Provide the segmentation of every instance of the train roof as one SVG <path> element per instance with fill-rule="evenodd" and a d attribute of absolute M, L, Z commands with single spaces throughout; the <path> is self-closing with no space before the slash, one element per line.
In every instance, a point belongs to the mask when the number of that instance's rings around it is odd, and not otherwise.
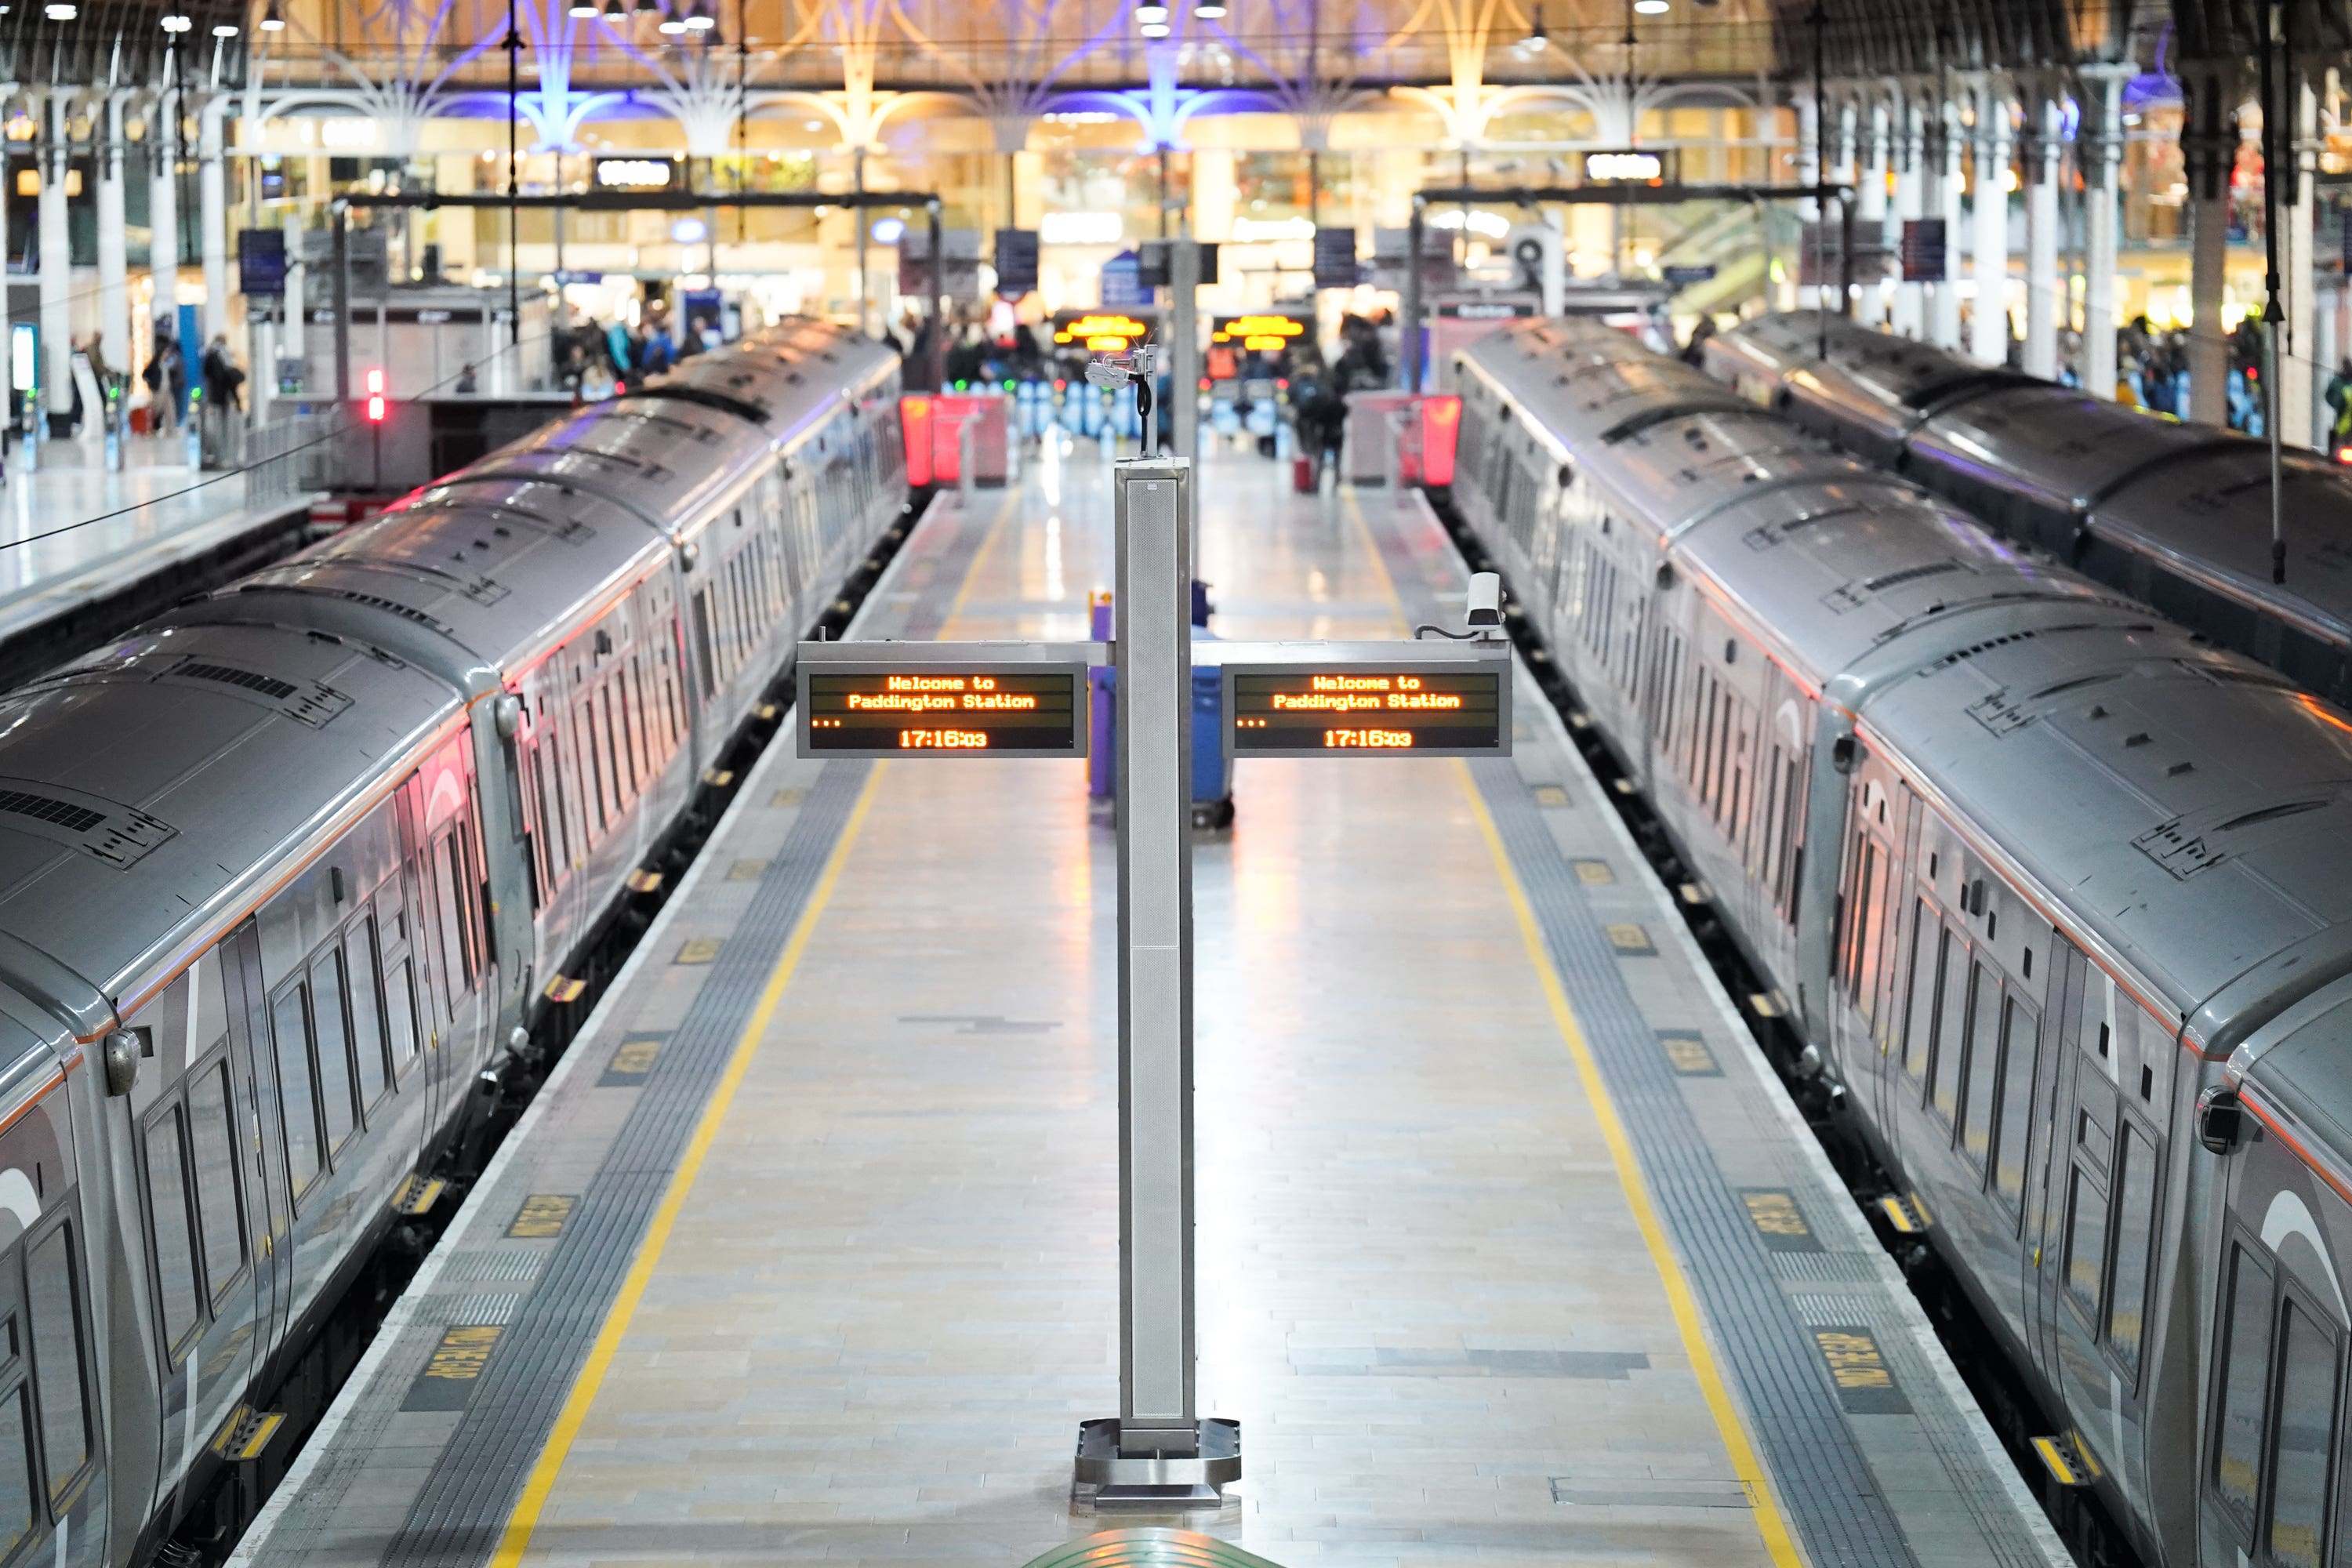
<path fill-rule="evenodd" d="M 2176 1023 L 2221 993 L 2231 995 L 2194 1030 L 2206 1048 L 2227 1048 L 2247 1009 L 2297 984 L 2320 950 L 2352 952 L 2352 721 L 2253 662 L 2208 647 L 2150 614 L 2135 625 L 2105 616 L 2003 638 L 1876 684 L 1859 715 L 1867 739 L 1892 752 L 1958 817 L 1997 836 L 2000 851 L 2034 883 L 2064 899 L 2071 915 L 2115 956 L 2158 987 Z"/>
<path fill-rule="evenodd" d="M 242 581 L 213 600 L 208 616 L 222 618 L 271 617 L 273 598 L 293 593 L 384 611 L 454 643 L 484 665 L 508 671 L 526 663 L 588 606 L 635 580 L 668 547 L 662 532 L 627 507 L 566 479 L 474 476 L 462 472 L 417 492 L 379 517 Z"/>
<path fill-rule="evenodd" d="M 1757 363 L 1804 380 L 1817 393 L 1885 410 L 1890 418 L 1916 419 L 1951 401 L 2003 386 L 2043 384 L 2017 372 L 1977 364 L 1931 345 L 1881 331 L 1840 314 L 1818 310 L 1801 310 L 1758 317 L 1717 335 L 1717 342 L 1734 348 Z"/>
<path fill-rule="evenodd" d="M 0 699 L 0 945 L 13 981 L 92 1033 L 119 989 L 146 971 L 155 952 L 205 927 L 285 854 L 385 784 L 385 759 L 410 752 L 456 721 L 459 697 L 447 683 L 376 648 L 319 632 L 269 626 L 194 624 L 146 626 Z"/>

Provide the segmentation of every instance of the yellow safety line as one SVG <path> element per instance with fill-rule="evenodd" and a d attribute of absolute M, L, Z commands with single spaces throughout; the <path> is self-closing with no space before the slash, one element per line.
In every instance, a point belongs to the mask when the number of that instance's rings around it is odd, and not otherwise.
<path fill-rule="evenodd" d="M 1391 606 L 1392 626 L 1395 635 L 1404 636 L 1408 628 L 1401 598 L 1364 514 L 1351 487 L 1343 487 L 1339 492 L 1344 499 L 1381 591 Z"/>
<path fill-rule="evenodd" d="M 828 861 L 698 1122 L 604 1323 L 531 1470 L 492 1560 L 492 1568 L 516 1568 L 529 1549 L 542 1510 L 592 1406 L 734 1098 L 830 900 L 870 808 L 887 763 L 878 761 L 871 770 Z"/>
<path fill-rule="evenodd" d="M 1759 1460 L 1743 1415 L 1719 1369 L 1695 1295 L 1654 1207 L 1633 1146 L 1545 943 L 1537 920 L 1467 763 L 1456 758 L 1459 779 L 1519 928 L 1527 954 L 1538 977 L 1556 1027 L 1571 1057 L 1631 1211 L 1663 1285 L 1692 1370 L 1738 1479 L 1751 1496 L 1753 1516 L 1768 1552 L 1779 1568 L 1803 1568 L 1805 1561 L 1779 1507 L 1768 1471 Z M 1342 492 L 1401 628 L 1404 607 L 1353 492 Z"/>
<path fill-rule="evenodd" d="M 1005 495 L 966 573 L 958 593 L 941 624 L 941 640 L 951 640 L 944 636 L 961 616 L 981 574 L 982 569 L 995 548 L 1019 494 L 1018 487 L 1008 485 Z"/>

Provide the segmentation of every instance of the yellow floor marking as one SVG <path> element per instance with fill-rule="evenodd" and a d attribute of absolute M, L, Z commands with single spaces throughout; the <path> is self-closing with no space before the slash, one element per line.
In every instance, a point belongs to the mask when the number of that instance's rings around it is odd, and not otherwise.
<path fill-rule="evenodd" d="M 598 1393 L 734 1098 L 828 903 L 877 795 L 888 763 L 878 761 L 870 772 L 823 872 L 698 1122 L 645 1238 L 524 1487 L 492 1560 L 492 1568 L 516 1568 L 528 1551 L 542 1510 Z"/>
<path fill-rule="evenodd" d="M 1696 1296 L 1652 1204 L 1633 1148 L 1549 955 L 1535 915 L 1466 762 L 1455 759 L 1458 777 L 1508 901 L 1557 1028 L 1571 1057 L 1633 1215 L 1661 1280 L 1692 1370 L 1734 1468 L 1753 1500 L 1752 1514 L 1769 1554 L 1779 1568 L 1802 1568 L 1806 1559 L 1791 1535 L 1743 1415 L 1721 1373 Z M 1353 491 L 1341 491 L 1402 631 L 1405 624 L 1403 606 Z"/>
<path fill-rule="evenodd" d="M 941 640 L 951 640 L 946 635 L 961 618 L 982 574 L 982 569 L 995 548 L 1021 493 L 1017 484 L 1008 484 L 1004 497 L 969 566 L 959 590 L 941 626 Z"/>
<path fill-rule="evenodd" d="M 1737 1474 L 1754 1500 L 1753 1515 L 1769 1556 L 1781 1568 L 1798 1568 L 1806 1561 L 1790 1532 L 1741 1413 L 1724 1379 L 1706 1334 L 1704 1317 L 1654 1206 L 1629 1138 L 1550 957 L 1532 910 L 1469 767 L 1456 759 L 1464 792 L 1517 921 L 1529 962 L 1536 970 L 1557 1029 L 1570 1054 L 1631 1211 L 1663 1285 L 1693 1372 Z"/>
<path fill-rule="evenodd" d="M 1402 600 L 1351 486 L 1342 486 L 1339 492 L 1345 502 L 1382 595 L 1391 605 L 1391 626 L 1393 635 L 1402 637 L 1409 633 Z"/>

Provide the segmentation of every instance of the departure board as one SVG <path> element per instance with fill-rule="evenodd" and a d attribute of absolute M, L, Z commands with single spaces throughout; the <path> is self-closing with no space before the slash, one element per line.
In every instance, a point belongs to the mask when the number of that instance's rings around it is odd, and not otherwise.
<path fill-rule="evenodd" d="M 1234 755 L 1326 756 L 1350 754 L 1508 755 L 1510 749 L 1509 664 L 1496 660 L 1437 662 L 1414 668 L 1304 663 L 1280 668 L 1227 667 L 1225 712 L 1228 741 Z"/>
<path fill-rule="evenodd" d="M 912 663 L 895 668 L 879 663 L 803 665 L 799 673 L 799 754 L 805 756 L 1009 756 L 1084 758 L 1088 748 L 1086 666 L 1035 662 L 960 668 Z"/>

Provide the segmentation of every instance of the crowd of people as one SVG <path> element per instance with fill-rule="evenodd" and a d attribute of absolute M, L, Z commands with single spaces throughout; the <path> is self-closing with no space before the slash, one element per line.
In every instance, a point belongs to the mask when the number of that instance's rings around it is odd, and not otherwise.
<path fill-rule="evenodd" d="M 111 361 L 102 329 L 73 342 L 73 355 L 87 366 L 101 406 L 93 410 L 87 405 L 79 377 L 70 379 L 68 423 L 76 435 L 101 429 L 110 418 L 131 429 L 128 416 L 133 405 L 145 409 L 144 433 L 158 436 L 176 435 L 190 410 L 191 372 L 187 355 L 168 319 L 157 319 L 147 360 L 138 372 L 137 384 L 145 389 L 143 399 L 133 393 L 131 377 Z M 246 374 L 236 359 L 225 332 L 217 333 L 199 356 L 195 370 L 202 407 L 242 412 Z"/>
<path fill-rule="evenodd" d="M 555 329 L 552 348 L 559 382 L 581 402 L 591 402 L 613 395 L 631 382 L 667 373 L 685 359 L 719 346 L 723 340 L 718 321 L 701 314 L 690 315 L 683 327 L 673 334 L 668 310 L 656 305 L 634 328 L 616 321 L 602 323 L 590 319 Z"/>

